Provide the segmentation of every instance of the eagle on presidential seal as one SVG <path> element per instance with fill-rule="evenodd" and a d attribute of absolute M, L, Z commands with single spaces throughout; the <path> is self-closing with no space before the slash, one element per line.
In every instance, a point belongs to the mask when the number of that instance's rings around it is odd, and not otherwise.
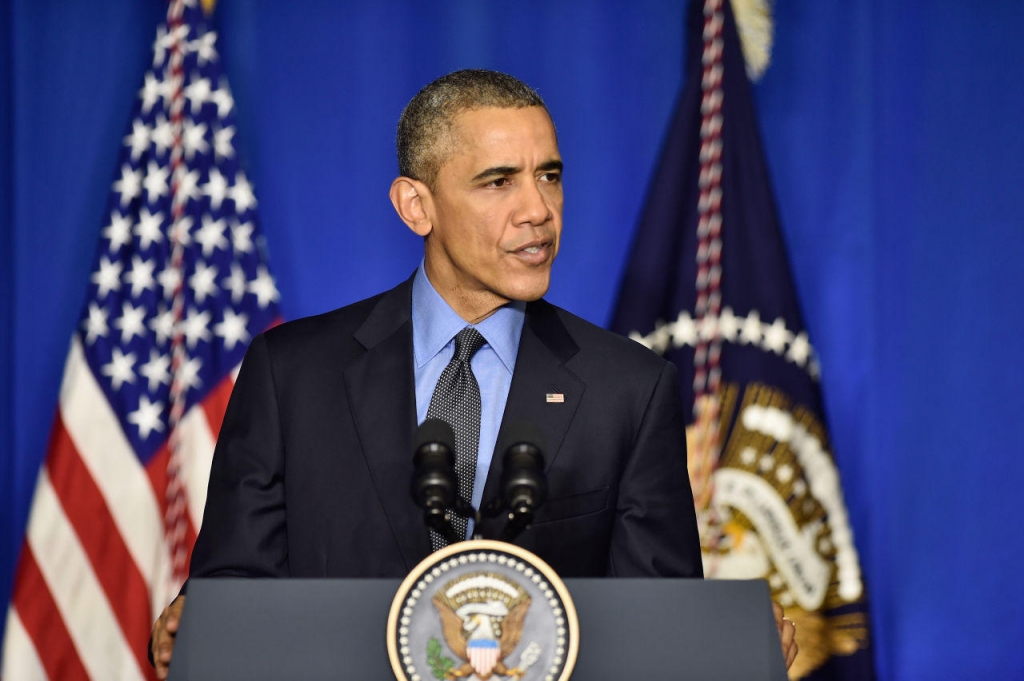
<path fill-rule="evenodd" d="M 504 661 L 517 647 L 522 636 L 524 620 L 531 603 L 530 597 L 519 585 L 495 573 L 477 573 L 452 581 L 435 595 L 432 601 L 440 616 L 443 634 L 449 648 L 464 663 L 444 673 L 446 679 L 464 678 L 474 674 L 482 681 L 486 681 L 494 676 L 519 679 L 526 673 L 526 666 L 509 668 Z"/>

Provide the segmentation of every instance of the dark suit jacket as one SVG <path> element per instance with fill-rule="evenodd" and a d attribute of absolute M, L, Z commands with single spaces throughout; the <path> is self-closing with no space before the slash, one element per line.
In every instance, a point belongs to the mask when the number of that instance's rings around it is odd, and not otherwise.
<path fill-rule="evenodd" d="M 213 461 L 203 525 L 192 556 L 191 576 L 300 577 L 402 577 L 430 552 L 428 533 L 410 494 L 413 440 L 416 428 L 410 279 L 389 292 L 329 313 L 284 324 L 254 339 L 243 363 L 224 420 Z M 692 498 L 687 475 L 682 406 L 674 367 L 635 342 L 607 332 L 542 300 L 529 304 L 502 427 L 520 420 L 535 424 L 545 436 L 549 496 L 532 526 L 515 543 L 535 552 L 563 576 L 700 576 L 702 572 Z M 497 453 L 485 487 L 484 501 L 497 495 L 501 453 Z M 481 523 L 483 536 L 498 536 L 503 518 Z M 546 393 L 563 393 L 564 403 L 547 403 Z"/>

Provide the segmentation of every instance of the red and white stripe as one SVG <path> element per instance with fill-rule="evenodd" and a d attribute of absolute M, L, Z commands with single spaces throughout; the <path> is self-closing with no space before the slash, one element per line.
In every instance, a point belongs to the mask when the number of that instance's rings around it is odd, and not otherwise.
<path fill-rule="evenodd" d="M 37 679 L 155 679 L 148 661 L 146 647 L 153 620 L 175 595 L 169 588 L 173 565 L 164 535 L 167 500 L 167 445 L 143 467 L 124 435 L 119 422 L 85 360 L 78 336 L 71 343 L 48 455 L 37 482 L 24 546 L 16 574 L 11 607 L 8 613 L 0 677 L 8 681 L 33 681 Z M 186 541 L 190 548 L 201 520 L 213 448 L 234 379 L 229 375 L 200 403 L 184 414 L 178 428 L 181 457 L 181 476 L 187 500 Z"/>

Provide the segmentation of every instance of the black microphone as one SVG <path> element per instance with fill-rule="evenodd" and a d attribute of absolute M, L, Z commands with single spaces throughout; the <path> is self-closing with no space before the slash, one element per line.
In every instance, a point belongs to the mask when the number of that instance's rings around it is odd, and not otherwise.
<path fill-rule="evenodd" d="M 455 459 L 454 432 L 449 424 L 439 419 L 428 419 L 418 428 L 414 453 L 414 472 L 410 490 L 415 503 L 424 510 L 424 523 L 446 538 L 449 544 L 458 541 L 446 512 L 446 508 L 452 508 L 459 497 L 457 476 L 454 469 Z"/>
<path fill-rule="evenodd" d="M 547 493 L 547 484 L 544 472 L 543 436 L 539 429 L 529 423 L 521 422 L 509 427 L 508 436 L 504 438 L 505 450 L 500 485 L 502 501 L 509 514 L 509 520 L 502 534 L 501 540 L 510 542 L 531 524 L 535 513 L 545 501 Z"/>

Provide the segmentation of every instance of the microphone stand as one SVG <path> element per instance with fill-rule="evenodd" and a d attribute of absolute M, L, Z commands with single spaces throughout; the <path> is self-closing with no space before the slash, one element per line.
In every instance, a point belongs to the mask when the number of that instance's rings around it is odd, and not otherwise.
<path fill-rule="evenodd" d="M 506 542 L 511 543 L 525 530 L 533 523 L 534 513 L 532 509 L 525 508 L 521 508 L 517 510 L 510 511 L 508 515 L 509 519 L 502 532 L 500 539 Z"/>

